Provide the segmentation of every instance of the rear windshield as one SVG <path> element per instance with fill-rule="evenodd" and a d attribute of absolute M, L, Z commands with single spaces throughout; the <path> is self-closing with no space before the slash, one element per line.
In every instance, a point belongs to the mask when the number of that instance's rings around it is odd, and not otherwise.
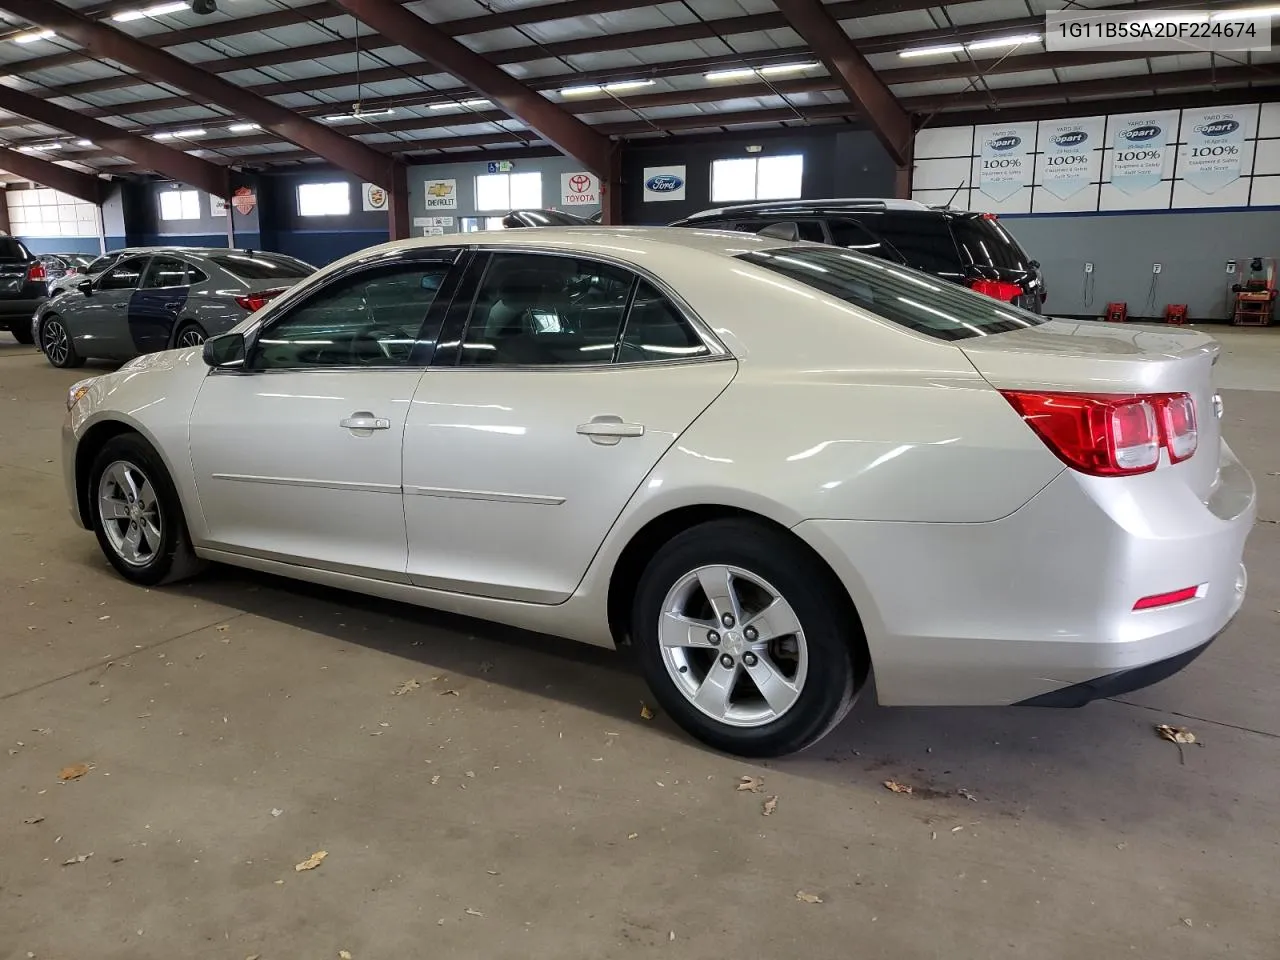
<path fill-rule="evenodd" d="M 965 276 L 965 267 L 944 216 L 935 214 L 912 214 L 895 211 L 886 213 L 860 211 L 855 218 L 895 249 L 907 265 L 934 275 L 959 280 Z"/>
<path fill-rule="evenodd" d="M 905 269 L 885 261 L 849 251 L 801 246 L 743 253 L 737 258 L 784 276 L 863 309 L 893 323 L 941 340 L 958 340 L 1040 325 L 1044 318 L 917 271 Z"/>
<path fill-rule="evenodd" d="M 309 277 L 315 269 L 300 261 L 264 254 L 246 254 L 224 254 L 212 255 L 207 258 L 218 266 L 242 280 L 294 280 Z"/>
<path fill-rule="evenodd" d="M 1028 257 L 1014 238 L 995 220 L 974 216 L 970 217 L 954 217 L 950 219 L 951 231 L 960 250 L 967 262 L 978 266 L 999 268 L 1003 270 L 1026 271 L 1030 269 L 1027 263 Z"/>
<path fill-rule="evenodd" d="M 0 261 L 24 261 L 31 260 L 32 256 L 21 242 L 12 237 L 6 236 L 0 236 Z"/>

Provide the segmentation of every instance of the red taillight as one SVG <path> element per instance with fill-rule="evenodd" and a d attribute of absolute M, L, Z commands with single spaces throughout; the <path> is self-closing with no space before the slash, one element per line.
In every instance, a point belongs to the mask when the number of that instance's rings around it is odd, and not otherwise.
<path fill-rule="evenodd" d="M 1068 466 L 1093 476 L 1122 476 L 1148 472 L 1157 468 L 1161 445 L 1169 451 L 1171 462 L 1180 462 L 1194 454 L 1197 442 L 1194 401 L 1190 394 L 1118 395 L 1017 391 L 1001 391 L 1007 400 L 1048 446 Z"/>
<path fill-rule="evenodd" d="M 27 281 L 44 281 L 46 278 L 46 271 L 42 263 L 36 262 L 29 267 L 26 277 Z"/>
<path fill-rule="evenodd" d="M 260 309 L 276 297 L 285 292 L 289 288 L 274 288 L 236 296 L 235 301 L 242 308 L 252 313 Z"/>
<path fill-rule="evenodd" d="M 1187 601 L 1195 598 L 1200 595 L 1200 586 L 1192 586 L 1171 592 L 1143 597 L 1135 602 L 1133 609 L 1138 610 L 1150 609 Z"/>
<path fill-rule="evenodd" d="M 968 285 L 974 291 L 1005 302 L 1012 302 L 1022 295 L 1023 291 L 1020 285 L 1011 282 L 983 279 L 970 280 Z"/>

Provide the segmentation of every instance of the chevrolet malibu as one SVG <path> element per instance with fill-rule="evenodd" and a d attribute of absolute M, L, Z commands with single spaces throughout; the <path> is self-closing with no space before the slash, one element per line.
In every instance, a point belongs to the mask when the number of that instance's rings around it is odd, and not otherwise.
<path fill-rule="evenodd" d="M 1244 599 L 1243 546 L 1255 514 L 1255 485 L 1219 434 L 1220 405 L 1210 381 L 1218 346 L 1199 332 L 1048 320 L 896 264 L 827 246 L 698 229 L 571 227 L 420 239 L 371 248 L 321 270 L 204 347 L 153 353 L 71 388 L 64 438 L 66 483 L 75 515 L 124 578 L 148 586 L 178 579 L 215 560 L 604 645 L 630 643 L 656 699 L 687 732 L 718 748 L 744 755 L 781 755 L 813 743 L 841 720 L 873 669 L 881 703 L 1075 705 L 1158 681 L 1193 660 L 1231 620 Z"/>

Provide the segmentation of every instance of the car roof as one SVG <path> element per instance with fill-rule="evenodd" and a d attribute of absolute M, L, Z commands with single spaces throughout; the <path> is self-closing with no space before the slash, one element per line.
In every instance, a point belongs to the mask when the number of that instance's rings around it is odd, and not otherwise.
<path fill-rule="evenodd" d="M 705 218 L 709 219 L 730 216 L 766 215 L 782 211 L 802 211 L 809 212 L 851 210 L 872 210 L 917 213 L 944 212 L 946 207 L 933 207 L 917 201 L 909 200 L 877 198 L 831 198 L 814 200 L 775 200 L 726 205 L 697 212 L 679 222 L 689 222 Z"/>
<path fill-rule="evenodd" d="M 664 227 L 576 226 L 565 227 L 541 227 L 534 229 L 509 229 L 406 239 L 359 251 L 340 261 L 333 266 L 400 251 L 436 247 L 481 246 L 506 246 L 609 256 L 642 264 L 646 253 L 676 253 L 691 250 L 730 257 L 752 250 L 766 250 L 791 245 L 788 241 L 731 231 Z"/>

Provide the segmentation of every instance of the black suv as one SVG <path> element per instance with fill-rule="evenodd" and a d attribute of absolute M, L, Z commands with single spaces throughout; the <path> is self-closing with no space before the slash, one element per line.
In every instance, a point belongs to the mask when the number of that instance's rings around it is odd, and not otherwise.
<path fill-rule="evenodd" d="M 727 206 L 701 212 L 670 226 L 748 231 L 782 239 L 814 241 L 848 248 L 913 267 L 1039 314 L 1047 296 L 1038 261 L 1030 258 L 994 214 L 961 211 L 904 200 L 834 199 L 803 201 L 773 201 Z"/>
<path fill-rule="evenodd" d="M 35 311 L 47 297 L 46 272 L 44 265 L 18 239 L 0 234 L 0 330 L 8 329 L 21 344 L 33 344 L 31 324 Z"/>

